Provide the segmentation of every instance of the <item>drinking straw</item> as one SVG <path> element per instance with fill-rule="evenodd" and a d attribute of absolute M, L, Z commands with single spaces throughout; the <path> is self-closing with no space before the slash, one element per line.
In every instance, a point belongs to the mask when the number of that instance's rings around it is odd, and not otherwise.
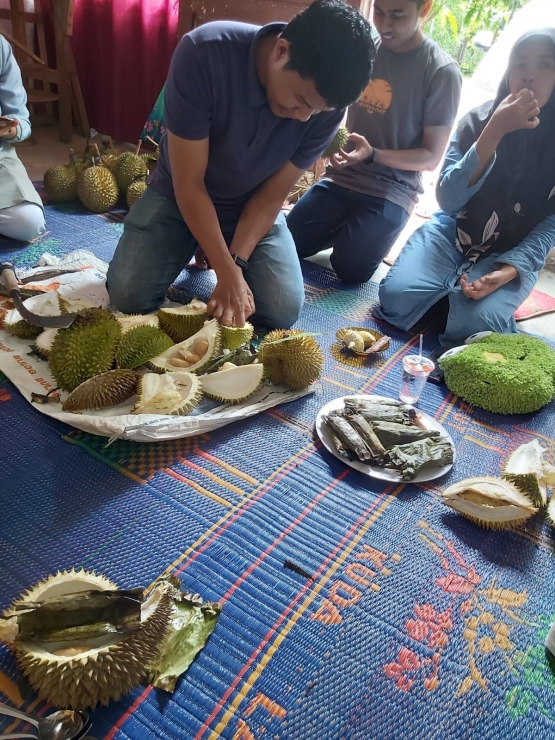
<path fill-rule="evenodd" d="M 422 363 L 423 340 L 423 334 L 420 334 L 419 347 L 419 351 L 418 362 L 420 366 Z"/>

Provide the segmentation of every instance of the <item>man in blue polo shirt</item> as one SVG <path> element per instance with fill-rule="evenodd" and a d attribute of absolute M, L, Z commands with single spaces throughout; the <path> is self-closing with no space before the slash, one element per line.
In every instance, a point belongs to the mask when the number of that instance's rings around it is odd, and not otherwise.
<path fill-rule="evenodd" d="M 342 119 L 345 107 L 356 100 L 369 81 L 374 54 L 370 25 L 355 8 L 338 0 L 317 0 L 288 24 L 276 23 L 261 27 L 231 22 L 217 22 L 204 25 L 183 37 L 174 53 L 166 87 L 164 119 L 167 132 L 161 143 L 159 164 L 145 193 L 125 218 L 124 231 L 108 271 L 107 286 L 114 307 L 125 313 L 146 313 L 158 310 L 167 290 L 200 245 L 216 275 L 218 281 L 208 305 L 209 313 L 227 326 L 241 326 L 252 315 L 258 324 L 288 329 L 298 318 L 304 298 L 303 283 L 294 243 L 280 209 L 288 193 L 303 172 L 322 154 Z"/>

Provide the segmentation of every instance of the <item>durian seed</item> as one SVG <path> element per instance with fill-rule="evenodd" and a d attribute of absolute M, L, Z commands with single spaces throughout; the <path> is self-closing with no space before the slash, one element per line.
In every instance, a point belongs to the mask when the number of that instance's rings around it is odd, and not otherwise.
<path fill-rule="evenodd" d="M 180 350 L 180 354 L 182 355 L 183 359 L 187 361 L 189 365 L 199 362 L 200 358 L 199 355 L 188 350 Z"/>
<path fill-rule="evenodd" d="M 168 361 L 172 366 L 179 367 L 187 368 L 189 367 L 191 363 L 184 359 L 174 358 L 169 358 Z"/>
<path fill-rule="evenodd" d="M 207 340 L 203 339 L 197 339 L 193 345 L 195 354 L 197 355 L 199 359 L 204 356 L 208 348 L 209 344 Z"/>

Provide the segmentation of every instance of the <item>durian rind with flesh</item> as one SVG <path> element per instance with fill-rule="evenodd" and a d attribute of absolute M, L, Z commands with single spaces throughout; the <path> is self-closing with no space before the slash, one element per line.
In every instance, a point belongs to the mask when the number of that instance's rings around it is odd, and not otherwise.
<path fill-rule="evenodd" d="M 121 368 L 134 369 L 144 364 L 149 360 L 161 354 L 173 346 L 173 341 L 164 333 L 155 327 L 142 325 L 128 330 L 122 337 L 117 347 L 116 354 L 116 367 Z"/>
<path fill-rule="evenodd" d="M 460 514 L 481 526 L 492 529 L 511 529 L 526 521 L 538 511 L 529 498 L 508 481 L 485 476 L 466 479 L 450 486 L 441 493 L 443 503 L 452 508 Z"/>
<path fill-rule="evenodd" d="M 535 439 L 529 443 L 521 445 L 511 453 L 502 470 L 502 477 L 512 483 L 532 500 L 535 506 L 542 507 L 547 504 L 547 490 L 548 480 L 545 479 L 546 465 L 543 460 L 544 449 Z"/>
<path fill-rule="evenodd" d="M 221 353 L 221 336 L 220 327 L 217 321 L 214 319 L 206 323 L 199 331 L 184 341 L 174 345 L 164 352 L 148 361 L 147 365 L 156 372 L 179 372 L 185 370 L 187 372 L 200 373 L 210 361 Z M 183 360 L 184 354 L 192 350 L 197 346 L 199 341 L 204 341 L 208 343 L 204 353 L 198 361 L 186 367 L 180 364 Z"/>
<path fill-rule="evenodd" d="M 262 363 L 253 363 L 242 366 L 236 366 L 231 363 L 226 363 L 219 371 L 201 376 L 200 378 L 202 390 L 209 398 L 228 403 L 240 403 L 253 394 L 260 388 L 263 382 L 264 369 Z"/>
<path fill-rule="evenodd" d="M 195 297 L 189 304 L 169 307 L 164 307 L 158 310 L 158 315 L 161 328 L 166 333 L 177 343 L 181 342 L 189 338 L 202 328 L 203 325 L 208 318 L 206 303 Z"/>
<path fill-rule="evenodd" d="M 50 370 L 59 388 L 65 391 L 71 392 L 86 380 L 111 369 L 113 364 L 117 345 L 121 335 L 120 325 L 112 314 L 105 309 L 93 308 L 80 313 L 69 328 L 59 330 L 52 344 L 49 360 Z"/>
<path fill-rule="evenodd" d="M 311 336 L 306 334 L 301 330 L 278 330 L 269 333 L 260 344 L 259 357 L 264 366 L 266 380 L 274 384 L 285 386 L 291 390 L 302 390 L 308 387 L 322 375 L 324 364 L 324 355 L 317 341 Z M 286 338 L 288 341 L 278 341 Z"/>
<path fill-rule="evenodd" d="M 56 644 L 44 645 L 37 643 L 16 641 L 14 647 L 19 664 L 32 687 L 39 693 L 39 697 L 56 707 L 77 710 L 92 709 L 98 704 L 106 706 L 111 700 L 115 701 L 141 684 L 146 677 L 149 665 L 156 657 L 159 645 L 166 632 L 173 604 L 172 595 L 167 586 L 160 585 L 143 604 L 141 611 L 141 628 L 127 636 L 97 638 L 83 642 L 88 649 L 74 656 L 55 655 Z M 98 590 L 108 588 L 118 588 L 105 579 L 91 578 L 91 574 L 81 575 L 78 571 L 73 578 L 54 576 L 44 583 L 40 592 L 33 588 L 23 597 L 25 601 L 37 601 L 39 594 L 42 598 L 85 590 Z M 65 643 L 58 647 L 68 647 Z"/>
<path fill-rule="evenodd" d="M 31 325 L 24 319 L 16 308 L 14 308 L 6 313 L 3 319 L 2 328 L 8 333 L 19 338 L 28 339 L 35 337 L 41 333 L 42 329 Z M 58 316 L 61 314 L 58 295 L 56 292 L 46 292 L 35 296 L 28 298 L 23 301 L 24 306 L 32 312 L 40 316 Z"/>
<path fill-rule="evenodd" d="M 44 330 L 35 338 L 35 348 L 38 354 L 46 358 L 50 355 L 52 345 L 59 329 L 53 328 L 49 328 Z"/>
<path fill-rule="evenodd" d="M 221 326 L 222 342 L 222 348 L 232 351 L 247 343 L 252 339 L 254 332 L 254 328 L 250 322 L 246 322 L 243 327 L 233 327 Z"/>
<path fill-rule="evenodd" d="M 122 335 L 123 335 L 130 330 L 139 326 L 151 326 L 159 328 L 159 320 L 157 314 L 141 314 L 123 315 L 115 314 L 118 321 L 121 327 Z"/>
<path fill-rule="evenodd" d="M 64 411 L 75 412 L 90 409 L 99 409 L 117 405 L 130 398 L 135 394 L 140 375 L 132 370 L 126 369 L 116 369 L 97 375 L 85 381 L 72 391 L 62 405 Z"/>
<path fill-rule="evenodd" d="M 137 388 L 137 400 L 133 414 L 178 415 L 186 415 L 192 412 L 202 399 L 201 385 L 198 376 L 187 372 L 175 372 L 161 375 L 157 373 L 146 373 L 140 378 Z"/>
<path fill-rule="evenodd" d="M 100 166 L 94 166 L 87 169 L 79 175 L 77 183 L 77 191 L 80 200 L 87 209 L 94 213 L 103 213 L 108 211 L 116 205 L 119 195 L 118 185 L 113 174 L 108 168 Z"/>

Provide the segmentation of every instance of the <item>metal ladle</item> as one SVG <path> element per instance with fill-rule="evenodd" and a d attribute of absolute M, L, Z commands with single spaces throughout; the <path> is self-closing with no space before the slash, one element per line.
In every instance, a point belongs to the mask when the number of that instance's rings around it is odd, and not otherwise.
<path fill-rule="evenodd" d="M 78 711 L 66 710 L 60 710 L 56 711 L 44 718 L 39 719 L 11 707 L 0 702 L 0 713 L 9 716 L 31 723 L 38 729 L 38 740 L 74 740 L 80 733 L 85 723 L 83 716 Z"/>

